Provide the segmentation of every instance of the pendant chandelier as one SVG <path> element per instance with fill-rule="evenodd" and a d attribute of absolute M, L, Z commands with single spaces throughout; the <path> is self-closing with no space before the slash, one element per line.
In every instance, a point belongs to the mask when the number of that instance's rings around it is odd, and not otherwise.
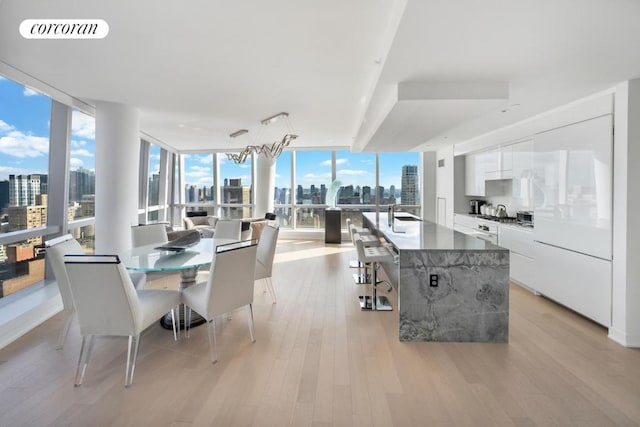
<path fill-rule="evenodd" d="M 291 142 L 299 136 L 292 132 L 291 124 L 288 119 L 289 114 L 286 112 L 281 112 L 260 121 L 261 126 L 255 141 L 257 141 L 264 126 L 266 126 L 280 119 L 284 119 L 287 125 L 288 134 L 287 132 L 280 141 L 264 144 L 248 145 L 238 153 L 227 153 L 227 158 L 237 164 L 245 163 L 246 159 L 252 154 L 258 155 L 263 154 L 268 158 L 273 159 L 277 159 L 285 148 L 288 147 Z M 247 129 L 242 129 L 229 135 L 232 138 L 248 133 Z"/>

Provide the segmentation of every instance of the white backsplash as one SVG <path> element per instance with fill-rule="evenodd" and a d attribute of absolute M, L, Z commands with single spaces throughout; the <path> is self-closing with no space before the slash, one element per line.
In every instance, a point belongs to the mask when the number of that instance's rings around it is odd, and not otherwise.
<path fill-rule="evenodd" d="M 487 203 L 496 206 L 499 204 L 506 205 L 508 216 L 515 216 L 517 211 L 527 211 L 532 210 L 532 206 L 530 200 L 513 197 L 513 193 L 512 189 L 514 184 L 513 180 L 510 179 L 506 180 L 489 180 L 485 182 L 486 197 L 468 197 L 469 200 L 474 199 L 483 200 Z"/>

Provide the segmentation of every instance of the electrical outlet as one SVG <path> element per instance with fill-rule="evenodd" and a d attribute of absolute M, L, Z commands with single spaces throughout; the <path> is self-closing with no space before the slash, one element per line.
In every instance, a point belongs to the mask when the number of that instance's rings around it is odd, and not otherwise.
<path fill-rule="evenodd" d="M 430 274 L 429 277 L 429 283 L 430 287 L 438 287 L 438 275 L 436 274 Z"/>

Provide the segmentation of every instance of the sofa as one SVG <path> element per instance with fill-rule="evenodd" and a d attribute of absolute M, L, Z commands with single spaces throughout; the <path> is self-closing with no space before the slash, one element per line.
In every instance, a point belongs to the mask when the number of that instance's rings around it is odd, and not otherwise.
<path fill-rule="evenodd" d="M 213 237 L 215 226 L 218 219 L 216 216 L 210 216 L 197 216 L 185 217 L 183 220 L 185 230 L 198 230 L 202 237 Z"/>
<path fill-rule="evenodd" d="M 214 216 L 209 216 L 200 215 L 196 216 L 190 216 L 183 219 L 185 230 L 198 230 L 203 238 L 214 236 L 216 222 L 218 221 L 218 217 Z M 270 221 L 263 218 L 247 218 L 238 221 L 242 221 L 241 234 L 241 239 L 243 240 L 254 239 L 259 240 L 264 226 L 268 225 Z"/>

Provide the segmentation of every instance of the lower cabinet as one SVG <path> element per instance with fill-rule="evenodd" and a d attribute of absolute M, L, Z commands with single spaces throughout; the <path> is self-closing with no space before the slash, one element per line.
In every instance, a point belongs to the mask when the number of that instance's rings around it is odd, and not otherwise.
<path fill-rule="evenodd" d="M 536 274 L 534 260 L 515 252 L 511 251 L 510 256 L 510 277 L 517 282 L 528 287 L 533 288 L 534 275 Z"/>
<path fill-rule="evenodd" d="M 534 242 L 534 261 L 535 274 L 531 276 L 534 280 L 532 288 L 544 295 L 607 327 L 611 325 L 611 303 L 612 269 L 611 261 L 608 261 L 538 242 Z"/>

